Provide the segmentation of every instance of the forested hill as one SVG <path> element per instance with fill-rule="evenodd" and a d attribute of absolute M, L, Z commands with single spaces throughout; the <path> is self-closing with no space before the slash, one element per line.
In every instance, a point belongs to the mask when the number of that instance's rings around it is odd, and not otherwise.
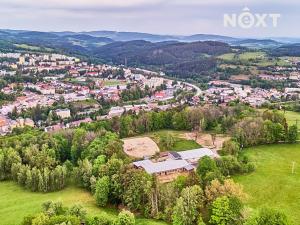
<path fill-rule="evenodd" d="M 213 58 L 213 56 L 231 52 L 231 47 L 227 44 L 219 42 L 210 41 L 186 43 L 172 42 L 165 42 L 153 43 L 145 41 L 130 41 L 128 42 L 116 42 L 94 49 L 93 55 L 104 60 L 108 63 L 120 64 L 124 64 L 125 58 L 129 66 L 150 66 L 159 68 L 168 73 L 182 76 L 184 75 L 189 76 L 213 69 L 217 62 Z"/>
<path fill-rule="evenodd" d="M 216 68 L 216 63 L 215 56 L 231 52 L 232 50 L 229 44 L 216 41 L 208 41 L 184 42 L 174 41 L 152 42 L 143 40 L 121 41 L 116 41 L 107 37 L 103 37 L 93 36 L 86 34 L 68 32 L 62 33 L 41 32 L 31 31 L 22 31 L 0 30 L 0 45 L 1 51 L 9 51 L 25 47 L 25 50 L 38 49 L 42 50 L 47 48 L 59 52 L 78 56 L 82 56 L 85 60 L 93 62 L 102 62 L 116 64 L 125 64 L 125 60 L 129 66 L 143 67 L 149 69 L 160 70 L 170 75 L 174 75 L 183 78 L 199 77 L 203 74 Z"/>
<path fill-rule="evenodd" d="M 176 63 L 184 61 L 188 61 L 197 59 L 201 58 L 201 59 L 205 56 L 209 56 L 218 55 L 230 52 L 231 50 L 230 46 L 227 44 L 219 42 L 208 41 L 202 42 L 182 43 L 176 42 L 165 42 L 153 43 L 145 41 L 131 41 L 127 42 L 117 42 L 105 45 L 99 48 L 95 49 L 94 54 L 99 57 L 115 63 L 123 63 L 126 56 L 128 62 L 133 61 L 132 63 L 148 64 L 155 65 L 160 65 L 172 63 Z"/>
<path fill-rule="evenodd" d="M 83 34 L 59 36 L 59 35 L 47 32 L 25 31 L 16 31 L 16 32 L 0 30 L 0 42 L 6 42 L 12 44 L 25 44 L 34 46 L 45 47 L 56 49 L 61 51 L 74 52 L 81 52 L 86 54 L 89 49 L 93 48 L 109 43 L 113 42 L 113 40 L 105 37 L 95 37 Z"/>
<path fill-rule="evenodd" d="M 271 50 L 271 55 L 279 57 L 284 56 L 292 56 L 299 57 L 300 55 L 300 44 L 298 43 L 299 44 L 295 43 L 297 44 L 291 44 L 282 46 Z"/>

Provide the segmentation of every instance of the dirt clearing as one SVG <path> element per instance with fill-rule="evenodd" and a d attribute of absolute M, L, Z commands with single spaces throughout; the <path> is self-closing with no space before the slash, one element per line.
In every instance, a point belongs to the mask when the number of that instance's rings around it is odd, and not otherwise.
<path fill-rule="evenodd" d="M 160 150 L 156 143 L 150 138 L 148 137 L 139 137 L 137 138 L 131 138 L 123 139 L 124 144 L 123 148 L 125 153 L 130 156 L 137 158 L 142 158 L 152 156 L 156 154 L 158 152 L 160 152 Z"/>
<path fill-rule="evenodd" d="M 209 134 L 203 133 L 199 133 L 197 134 L 193 132 L 190 133 L 185 133 L 184 135 L 186 139 L 190 140 L 194 140 L 199 144 L 204 147 L 211 148 L 211 149 L 213 148 L 216 150 L 221 150 L 224 142 L 230 139 L 230 137 L 222 135 L 216 135 L 216 137 L 213 145 L 212 136 Z M 196 134 L 197 136 L 197 140 L 195 140 L 196 138 Z"/>

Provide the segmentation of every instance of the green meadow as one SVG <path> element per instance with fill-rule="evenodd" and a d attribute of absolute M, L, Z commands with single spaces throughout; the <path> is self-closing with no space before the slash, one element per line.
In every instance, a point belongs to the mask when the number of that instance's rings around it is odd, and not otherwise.
<path fill-rule="evenodd" d="M 24 189 L 13 182 L 9 181 L 10 182 L 0 182 L 0 224 L 7 225 L 18 225 L 21 223 L 24 216 L 31 215 L 40 212 L 42 203 L 49 200 L 54 201 L 60 201 L 66 206 L 70 206 L 75 204 L 79 204 L 83 206 L 87 211 L 88 215 L 101 215 L 109 217 L 114 218 L 116 217 L 118 212 L 115 208 L 99 208 L 96 203 L 93 197 L 89 192 L 79 188 L 72 186 L 70 186 L 61 191 L 50 193 L 36 193 L 30 192 Z M 166 223 L 159 221 L 141 218 L 137 218 L 137 225 L 166 225 Z"/>
<path fill-rule="evenodd" d="M 245 201 L 246 205 L 253 210 L 256 210 L 262 207 L 269 207 L 284 211 L 294 224 L 299 224 L 300 218 L 300 170 L 300 144 L 278 144 L 276 145 L 260 146 L 247 149 L 245 153 L 251 160 L 256 163 L 257 168 L 255 172 L 247 175 L 243 175 L 235 177 L 234 180 L 244 186 L 244 191 L 249 195 Z M 292 173 L 293 169 L 294 164 L 294 173 Z"/>

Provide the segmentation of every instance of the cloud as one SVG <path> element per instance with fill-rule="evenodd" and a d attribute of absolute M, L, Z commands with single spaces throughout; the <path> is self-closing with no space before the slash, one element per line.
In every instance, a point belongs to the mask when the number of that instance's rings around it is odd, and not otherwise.
<path fill-rule="evenodd" d="M 236 36 L 243 35 L 255 35 L 259 32 L 244 31 L 236 29 L 230 30 L 223 28 L 223 13 L 240 13 L 243 7 L 248 6 L 252 12 L 265 13 L 280 13 L 283 15 L 280 23 L 281 27 L 277 30 L 262 30 L 259 34 L 269 36 L 273 33 L 280 34 L 293 34 L 300 33 L 300 31 L 291 28 L 300 18 L 299 12 L 300 0 L 243 0 L 245 1 L 237 0 L 0 0 L 0 28 L 43 30 L 73 30 L 77 31 L 84 30 L 93 30 L 108 29 L 122 31 L 137 31 L 168 34 L 216 33 Z"/>
<path fill-rule="evenodd" d="M 287 6 L 299 5 L 300 4 L 298 0 L 290 0 L 286 1 L 276 0 L 264 0 L 263 2 L 260 0 L 246 0 L 244 1 L 238 0 L 180 0 L 1 0 L 1 7 L 29 8 L 48 9 L 64 9 L 83 8 L 81 9 L 90 8 L 130 8 L 152 6 L 158 5 L 181 6 L 199 6 L 208 7 L 229 6 L 233 6 L 262 5 L 269 6 L 271 9 L 273 5 L 283 4 Z"/>
<path fill-rule="evenodd" d="M 27 1 L 21 0 L 1 0 L 1 7 L 27 8 L 38 9 L 66 9 L 64 10 L 73 9 L 81 9 L 104 8 L 126 8 L 143 6 L 159 4 L 165 1 L 163 0 L 120 0 L 74 0 L 25 0 Z"/>

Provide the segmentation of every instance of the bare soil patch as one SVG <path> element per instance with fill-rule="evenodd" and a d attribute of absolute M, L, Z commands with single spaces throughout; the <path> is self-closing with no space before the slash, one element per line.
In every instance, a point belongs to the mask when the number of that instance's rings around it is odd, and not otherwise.
<path fill-rule="evenodd" d="M 196 134 L 195 132 L 184 133 L 184 138 L 188 139 L 189 140 L 194 140 L 199 144 L 204 147 L 205 147 L 217 150 L 217 151 L 222 149 L 223 145 L 224 142 L 230 139 L 230 137 L 228 136 L 220 135 L 216 135 L 216 138 L 213 145 L 212 137 L 210 134 L 204 133 L 200 133 Z"/>
<path fill-rule="evenodd" d="M 250 76 L 248 75 L 241 74 L 239 75 L 232 75 L 230 78 L 230 79 L 235 81 L 236 80 L 249 80 L 250 78 Z"/>
<path fill-rule="evenodd" d="M 124 152 L 128 155 L 132 157 L 139 158 L 149 157 L 154 155 L 158 152 L 160 152 L 160 150 L 158 146 L 151 138 L 147 137 L 138 137 L 136 138 L 131 138 L 123 139 L 124 144 L 123 146 Z"/>

